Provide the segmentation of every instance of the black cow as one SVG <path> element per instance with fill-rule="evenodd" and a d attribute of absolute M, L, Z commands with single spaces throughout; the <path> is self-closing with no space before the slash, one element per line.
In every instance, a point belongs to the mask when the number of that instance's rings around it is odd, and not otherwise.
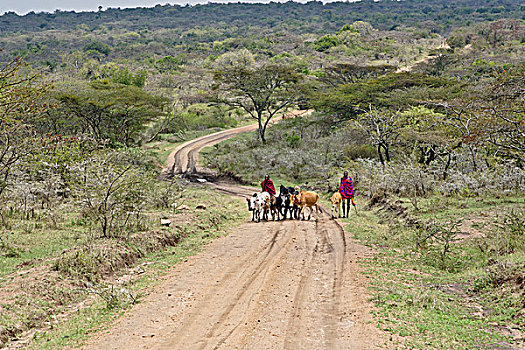
<path fill-rule="evenodd" d="M 281 212 L 282 216 L 283 214 L 283 219 L 286 219 L 288 211 L 290 214 L 290 219 L 296 218 L 297 214 L 296 213 L 298 208 L 294 205 L 293 206 L 290 200 L 290 195 L 294 193 L 295 189 L 292 187 L 286 187 L 282 185 L 280 187 L 279 199 L 280 197 L 282 201 Z"/>

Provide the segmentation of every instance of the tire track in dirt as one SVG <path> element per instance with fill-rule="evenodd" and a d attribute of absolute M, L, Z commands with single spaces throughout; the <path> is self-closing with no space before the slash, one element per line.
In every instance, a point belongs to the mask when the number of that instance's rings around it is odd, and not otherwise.
<path fill-rule="evenodd" d="M 323 330 L 321 347 L 328 349 L 338 349 L 337 341 L 338 337 L 337 333 L 340 313 L 339 308 L 342 280 L 342 276 L 344 272 L 344 261 L 346 249 L 339 229 L 333 230 L 329 229 L 331 221 L 326 214 L 320 213 L 315 225 L 315 231 L 313 236 L 316 240 L 315 244 L 311 250 L 311 254 L 308 261 L 303 268 L 304 273 L 301 278 L 296 292 L 295 309 L 289 324 L 285 345 L 285 349 L 302 349 L 304 340 L 308 338 L 311 321 L 307 320 L 312 317 L 312 313 L 319 313 L 322 317 L 317 317 L 315 327 Z M 323 295 L 324 301 L 314 312 L 308 310 L 312 305 L 309 301 L 314 293 Z M 309 271 L 316 271 L 315 276 Z M 305 325 L 309 325 L 305 330 Z"/>
<path fill-rule="evenodd" d="M 196 307 L 196 317 L 186 321 L 182 329 L 179 330 L 178 333 L 185 333 L 189 327 L 195 326 L 202 327 L 195 318 L 202 315 L 198 313 L 202 310 L 206 311 L 206 310 L 212 302 L 217 290 L 224 289 L 231 278 L 238 276 L 239 281 L 245 280 L 242 284 L 242 289 L 236 293 L 241 295 L 234 297 L 232 301 L 227 302 L 226 310 L 222 312 L 218 320 L 204 336 L 206 338 L 210 338 L 217 326 L 230 313 L 234 306 L 234 302 L 238 302 L 247 288 L 255 279 L 260 271 L 263 264 L 272 252 L 277 240 L 277 236 L 281 233 L 279 227 L 273 234 L 269 244 L 265 244 L 267 248 L 258 252 L 255 257 L 247 257 L 239 264 L 235 265 L 232 269 L 225 273 L 225 278 L 222 279 L 220 284 L 209 293 L 200 305 Z M 254 266 L 249 266 L 243 269 L 242 267 L 246 265 L 249 260 L 253 260 L 258 265 Z M 178 344 L 174 342 L 171 342 L 165 346 L 171 348 Z M 181 339 L 174 334 L 174 338 Z"/>
<path fill-rule="evenodd" d="M 227 280 L 222 281 L 220 285 L 208 294 L 202 306 L 197 307 L 196 312 L 196 317 L 186 320 L 183 328 L 173 335 L 174 341 L 169 341 L 165 344 L 161 345 L 160 349 L 167 348 L 165 349 L 182 348 L 190 343 L 184 338 L 184 334 L 192 327 L 198 328 L 202 332 L 205 324 L 213 323 L 203 336 L 203 340 L 196 347 L 196 349 L 212 348 L 216 349 L 229 337 L 237 327 L 224 327 L 226 321 L 235 308 L 239 308 L 239 311 L 246 309 L 248 304 L 263 282 L 268 271 L 274 260 L 280 253 L 282 254 L 284 247 L 290 242 L 291 234 L 283 235 L 283 226 L 280 222 L 277 229 L 274 233 L 271 240 L 264 251 L 259 252 L 256 257 L 247 257 L 242 264 L 234 266 L 233 270 L 226 273 L 226 276 L 232 276 L 238 274 L 239 278 L 235 282 L 233 286 L 228 285 L 232 297 L 225 301 L 221 300 L 214 300 L 217 290 L 223 289 L 226 285 Z M 239 273 L 237 270 L 249 262 L 246 260 L 253 260 L 250 264 Z M 219 315 L 215 315 L 217 307 L 211 309 L 209 305 L 218 305 L 220 310 Z M 214 345 L 213 340 L 219 335 L 218 341 Z M 278 242 L 279 236 L 282 236 L 280 240 L 285 242 Z M 236 320 L 237 324 L 243 320 Z M 226 336 L 219 336 L 226 333 Z"/>
<path fill-rule="evenodd" d="M 287 329 L 284 349 L 288 350 L 301 348 L 302 331 L 301 326 L 304 322 L 305 314 L 304 316 L 305 300 L 305 293 L 312 277 L 310 273 L 308 273 L 314 257 L 318 248 L 318 242 L 310 249 L 307 248 L 309 247 L 308 240 L 308 235 L 304 234 L 304 245 L 308 255 L 306 259 L 302 261 L 301 268 L 301 277 L 295 292 L 293 310 Z"/>
<path fill-rule="evenodd" d="M 106 334 L 92 339 L 86 349 L 219 349 L 223 350 L 238 349 L 270 350 L 279 349 L 315 350 L 322 349 L 377 349 L 386 337 L 371 324 L 370 305 L 367 299 L 366 286 L 359 274 L 360 269 L 358 260 L 370 253 L 367 249 L 346 238 L 342 227 L 337 220 L 331 220 L 329 212 L 322 208 L 312 221 L 287 220 L 279 222 L 245 223 L 225 237 L 217 239 L 210 243 L 202 253 L 188 259 L 188 263 L 175 265 L 167 278 L 142 303 L 137 305 Z M 181 146 L 172 154 L 176 158 L 169 160 L 166 172 L 197 169 L 195 176 L 214 179 L 213 174 L 203 172 L 197 166 L 198 152 L 204 147 L 235 135 L 237 132 L 209 135 Z M 225 181 L 206 182 L 214 190 L 234 196 L 251 196 L 256 189 Z"/>
<path fill-rule="evenodd" d="M 213 349 L 219 349 L 228 339 L 238 328 L 241 324 L 244 319 L 244 316 L 243 318 L 239 320 L 235 326 L 228 332 L 226 336 L 222 337 L 217 344 Z M 271 264 L 266 265 L 265 272 L 263 278 L 263 282 L 262 287 L 266 286 L 266 281 L 270 272 L 270 266 L 275 265 L 275 261 L 279 258 L 278 257 L 274 257 L 276 258 L 272 259 Z M 294 225 L 292 230 L 289 235 L 287 242 L 286 242 L 281 250 L 281 252 L 280 256 L 284 255 L 284 249 L 287 247 L 295 233 L 295 225 Z M 261 292 L 259 291 L 263 288 L 259 288 L 258 292 Z"/>
<path fill-rule="evenodd" d="M 336 348 L 338 322 L 340 314 L 340 304 L 342 288 L 342 278 L 344 273 L 346 250 L 346 244 L 343 231 L 329 219 L 328 220 L 326 215 L 322 218 L 325 222 L 322 228 L 324 236 L 327 238 L 333 256 L 332 260 L 333 264 L 332 298 L 329 312 L 331 325 L 328 337 L 330 341 L 330 347 Z"/>

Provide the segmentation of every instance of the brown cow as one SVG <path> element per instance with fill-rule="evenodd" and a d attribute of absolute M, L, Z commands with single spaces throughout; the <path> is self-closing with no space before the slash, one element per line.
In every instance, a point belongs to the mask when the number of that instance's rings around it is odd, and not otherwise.
<path fill-rule="evenodd" d="M 302 219 L 305 219 L 304 211 L 305 207 L 310 208 L 310 212 L 307 220 L 310 220 L 313 209 L 315 205 L 317 217 L 318 216 L 319 210 L 318 204 L 319 196 L 317 193 L 308 191 L 301 191 L 297 194 L 290 198 L 293 199 L 293 203 L 300 208 L 299 216 L 302 212 Z"/>
<path fill-rule="evenodd" d="M 340 192 L 335 192 L 330 199 L 332 204 L 332 218 L 340 217 L 340 211 L 342 199 Z"/>
<path fill-rule="evenodd" d="M 283 203 L 282 198 L 278 196 L 279 197 L 272 196 L 270 200 L 270 211 L 272 216 L 272 220 L 275 220 L 275 216 L 277 216 L 277 221 L 281 220 L 280 219 L 281 208 Z"/>

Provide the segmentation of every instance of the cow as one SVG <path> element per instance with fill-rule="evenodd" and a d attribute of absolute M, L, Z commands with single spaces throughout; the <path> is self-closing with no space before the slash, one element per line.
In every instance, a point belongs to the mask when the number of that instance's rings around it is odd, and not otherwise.
<path fill-rule="evenodd" d="M 269 193 L 267 192 L 261 192 L 258 196 L 258 200 L 260 208 L 261 208 L 260 214 L 262 214 L 262 220 L 268 220 L 268 215 L 271 209 L 271 197 Z"/>
<path fill-rule="evenodd" d="M 304 212 L 306 207 L 310 208 L 310 212 L 307 220 L 310 220 L 313 209 L 315 205 L 317 215 L 318 217 L 319 209 L 318 204 L 319 196 L 317 193 L 309 191 L 299 191 L 297 194 L 291 195 L 295 205 L 299 206 L 299 216 L 302 212 L 302 220 L 305 220 L 305 214 Z"/>
<path fill-rule="evenodd" d="M 261 214 L 263 220 L 267 220 L 268 216 L 268 213 L 270 209 L 270 196 L 268 192 L 263 192 L 258 194 L 254 193 L 252 197 L 246 199 L 248 206 L 249 211 L 252 211 L 252 221 L 260 222 L 261 218 Z"/>
<path fill-rule="evenodd" d="M 275 220 L 275 216 L 277 216 L 277 221 L 279 221 L 283 204 L 282 198 L 279 196 L 272 196 L 270 200 L 270 209 L 272 217 L 272 220 Z"/>
<path fill-rule="evenodd" d="M 299 191 L 294 191 L 293 195 L 294 197 L 291 196 L 292 208 L 291 210 L 294 218 L 297 219 L 301 218 L 300 217 L 300 213 L 301 209 L 297 203 L 296 205 L 296 201 L 295 197 L 299 195 Z"/>
<path fill-rule="evenodd" d="M 290 204 L 291 202 L 290 211 L 290 217 L 295 219 L 299 219 L 300 212 L 301 208 L 299 206 L 298 197 L 300 192 L 298 191 L 294 191 L 290 196 Z"/>
<path fill-rule="evenodd" d="M 248 210 L 252 212 L 252 221 L 260 221 L 260 207 L 258 199 L 258 194 L 254 193 L 252 197 L 246 199 L 248 206 Z"/>
<path fill-rule="evenodd" d="M 330 199 L 332 204 L 332 210 L 331 208 L 332 214 L 332 218 L 335 218 L 340 217 L 340 211 L 342 199 L 340 192 L 335 192 Z"/>
<path fill-rule="evenodd" d="M 281 214 L 283 217 L 283 219 L 286 219 L 288 211 L 290 214 L 290 219 L 292 219 L 294 214 L 293 209 L 293 205 L 290 199 L 290 197 L 295 191 L 293 187 L 286 187 L 282 185 L 280 187 L 279 199 L 280 198 L 282 202 L 281 210 Z"/>
<path fill-rule="evenodd" d="M 295 203 L 292 205 L 292 209 L 293 213 L 295 219 L 299 219 L 300 217 L 301 208 L 297 205 Z M 295 186 L 294 189 L 294 194 L 296 197 L 299 193 L 301 191 L 299 186 Z"/>

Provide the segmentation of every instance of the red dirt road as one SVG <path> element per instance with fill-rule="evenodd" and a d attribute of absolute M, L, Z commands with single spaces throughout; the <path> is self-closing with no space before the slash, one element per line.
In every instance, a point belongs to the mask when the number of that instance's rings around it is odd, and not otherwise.
<path fill-rule="evenodd" d="M 360 273 L 359 260 L 371 254 L 369 250 L 349 239 L 338 222 L 322 212 L 317 221 L 246 222 L 227 236 L 215 240 L 204 248 L 203 252 L 175 266 L 155 290 L 140 303 L 136 305 L 109 330 L 93 337 L 84 348 L 89 349 L 273 349 L 372 349 L 388 347 L 385 335 L 376 328 L 370 314 L 372 306 L 368 301 L 365 278 Z M 231 133 L 206 136 L 190 143 L 174 152 L 175 158 L 167 166 L 186 171 L 196 167 L 196 154 L 202 148 Z M 232 184 L 216 183 L 211 185 L 223 192 L 244 196 L 252 194 L 253 189 Z M 247 220 L 251 217 L 246 211 Z"/>

